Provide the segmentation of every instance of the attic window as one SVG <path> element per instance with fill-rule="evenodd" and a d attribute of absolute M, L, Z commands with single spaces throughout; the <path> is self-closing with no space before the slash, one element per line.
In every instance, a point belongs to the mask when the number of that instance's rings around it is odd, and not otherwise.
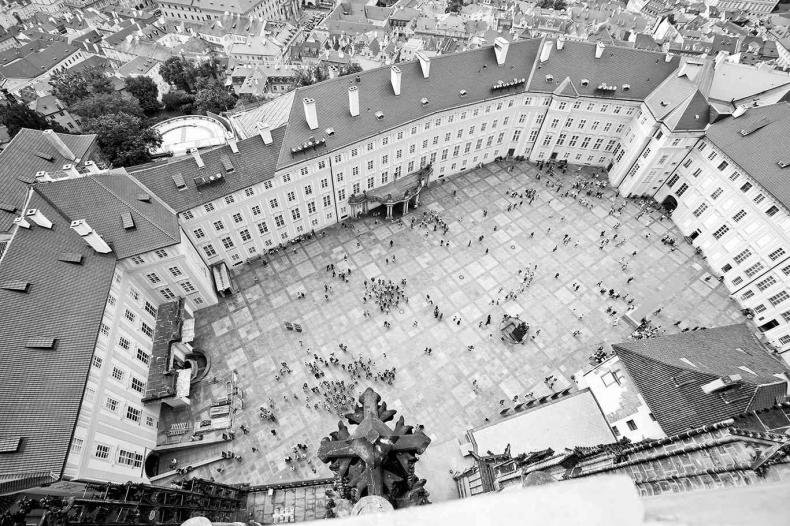
<path fill-rule="evenodd" d="M 225 155 L 222 155 L 220 159 L 226 173 L 232 173 L 235 169 L 229 158 Z"/>
<path fill-rule="evenodd" d="M 11 213 L 15 213 L 16 211 L 16 207 L 10 204 L 4 202 L 0 202 L 0 210 Z"/>
<path fill-rule="evenodd" d="M 459 96 L 462 97 L 462 98 L 467 96 L 467 90 L 463 89 L 459 91 Z"/>
<path fill-rule="evenodd" d="M 631 84 L 624 84 L 623 83 L 622 88 L 625 91 L 629 91 L 631 86 L 629 85 Z"/>
<path fill-rule="evenodd" d="M 54 156 L 44 153 L 40 151 L 36 151 L 35 150 L 34 155 L 40 158 L 49 162 L 53 162 L 54 160 Z"/>
<path fill-rule="evenodd" d="M 781 168 L 785 168 L 790 167 L 790 159 L 785 159 L 787 160 L 781 160 L 777 162 L 778 166 Z"/>
<path fill-rule="evenodd" d="M 58 261 L 76 264 L 82 264 L 83 258 L 82 254 L 72 253 L 63 253 L 58 257 Z"/>
<path fill-rule="evenodd" d="M 384 115 L 382 111 L 378 111 L 374 113 L 377 120 L 382 120 L 384 117 Z"/>
<path fill-rule="evenodd" d="M 178 190 L 183 190 L 187 188 L 187 186 L 183 177 L 181 173 L 177 173 L 171 176 Z"/>
<path fill-rule="evenodd" d="M 14 437 L 0 438 L 0 453 L 13 453 L 18 451 L 21 444 L 22 438 L 21 436 L 12 436 Z"/>
<path fill-rule="evenodd" d="M 31 349 L 54 349 L 56 341 L 57 340 L 53 338 L 43 337 L 35 337 L 30 339 L 26 341 L 25 347 Z"/>
<path fill-rule="evenodd" d="M 771 122 L 767 117 L 763 117 L 749 126 L 745 128 L 740 130 L 740 135 L 745 137 L 767 125 Z"/>
<path fill-rule="evenodd" d="M 421 104 L 423 105 L 427 105 L 429 103 L 429 99 L 425 97 L 424 96 L 421 100 Z"/>
<path fill-rule="evenodd" d="M 335 132 L 333 128 L 327 128 L 325 131 L 325 133 L 329 136 L 333 136 Z"/>
<path fill-rule="evenodd" d="M 135 224 L 131 212 L 122 212 L 121 216 L 123 228 L 126 230 L 133 229 L 135 228 Z"/>
<path fill-rule="evenodd" d="M 719 394 L 721 398 L 724 402 L 728 404 L 733 403 L 744 400 L 747 400 L 751 397 L 750 390 L 746 389 L 727 389 L 729 390 L 720 391 Z"/>
<path fill-rule="evenodd" d="M 150 195 L 146 193 L 140 193 L 136 195 L 136 199 L 139 201 L 146 202 L 150 202 Z"/>
<path fill-rule="evenodd" d="M 30 286 L 30 282 L 19 280 L 12 280 L 1 283 L 0 288 L 11 291 L 22 292 L 27 292 Z"/>
<path fill-rule="evenodd" d="M 581 80 L 581 85 L 586 87 L 587 86 L 589 85 L 589 79 L 584 78 L 582 79 Z"/>

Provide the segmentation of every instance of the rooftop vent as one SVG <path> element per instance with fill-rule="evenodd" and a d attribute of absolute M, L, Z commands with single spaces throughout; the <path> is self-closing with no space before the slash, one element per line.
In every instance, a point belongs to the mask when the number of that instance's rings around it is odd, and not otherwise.
<path fill-rule="evenodd" d="M 28 292 L 30 286 L 30 282 L 19 280 L 9 280 L 0 284 L 0 288 L 10 291 L 21 292 Z"/>
<path fill-rule="evenodd" d="M 589 79 L 584 78 L 582 79 L 581 80 L 581 85 L 586 87 L 587 86 L 589 85 Z"/>
<path fill-rule="evenodd" d="M 622 87 L 623 91 L 629 91 L 631 87 L 630 84 L 623 84 Z"/>
<path fill-rule="evenodd" d="M 467 96 L 467 90 L 463 89 L 459 90 L 459 96 L 462 97 L 462 98 Z"/>
<path fill-rule="evenodd" d="M 425 97 L 421 98 L 421 104 L 424 105 L 430 104 L 429 103 L 429 99 Z"/>
<path fill-rule="evenodd" d="M 149 194 L 145 193 L 139 193 L 135 196 L 137 200 L 143 202 L 150 202 L 151 199 Z"/>
<path fill-rule="evenodd" d="M 24 347 L 31 349 L 54 349 L 56 342 L 56 338 L 42 337 L 35 337 L 28 339 Z"/>
<path fill-rule="evenodd" d="M 781 160 L 777 162 L 778 166 L 781 168 L 785 168 L 790 167 L 790 159 L 784 159 L 786 160 Z"/>
<path fill-rule="evenodd" d="M 384 117 L 384 113 L 382 111 L 379 111 L 375 112 L 375 118 L 378 120 L 383 120 Z"/>
<path fill-rule="evenodd" d="M 521 85 L 525 84 L 526 80 L 525 78 L 515 78 L 510 81 L 506 82 L 500 80 L 491 87 L 492 91 L 495 91 L 509 89 L 521 86 Z"/>
<path fill-rule="evenodd" d="M 135 224 L 131 212 L 126 211 L 121 214 L 122 225 L 125 230 L 135 229 Z"/>
<path fill-rule="evenodd" d="M 548 83 L 552 83 L 554 79 L 553 75 L 549 74 L 548 73 L 545 77 L 546 82 Z"/>
<path fill-rule="evenodd" d="M 83 255 L 76 253 L 63 253 L 58 257 L 58 261 L 76 264 L 82 264 L 83 260 Z"/>
<path fill-rule="evenodd" d="M 600 91 L 611 93 L 615 92 L 617 90 L 617 86 L 615 85 L 609 85 L 605 83 L 602 83 L 598 85 L 596 89 Z"/>
<path fill-rule="evenodd" d="M 745 137 L 766 126 L 771 122 L 767 117 L 762 117 L 762 118 L 745 128 L 739 131 L 740 135 Z"/>
<path fill-rule="evenodd" d="M 183 190 L 187 188 L 187 186 L 184 179 L 182 174 L 180 173 L 176 173 L 171 176 L 176 186 L 176 187 L 179 191 Z"/>
<path fill-rule="evenodd" d="M 329 136 L 333 136 L 335 132 L 333 128 L 327 128 L 325 131 L 325 133 Z"/>

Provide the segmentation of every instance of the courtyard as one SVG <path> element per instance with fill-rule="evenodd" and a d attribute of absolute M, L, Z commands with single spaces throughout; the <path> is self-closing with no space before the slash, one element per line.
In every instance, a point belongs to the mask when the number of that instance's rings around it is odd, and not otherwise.
<path fill-rule="evenodd" d="M 312 404 L 323 398 L 313 395 L 307 408 L 302 384 L 314 387 L 324 380 L 352 380 L 346 371 L 336 366 L 325 367 L 326 375 L 318 381 L 304 364 L 316 354 L 329 361 L 331 353 L 344 362 L 359 357 L 375 361 L 374 370 L 397 368 L 393 383 L 360 380 L 357 394 L 370 385 L 411 425 L 422 424 L 433 442 L 415 468 L 435 502 L 456 497 L 449 470 L 467 466 L 459 448 L 467 429 L 498 418 L 502 399 L 509 408 L 515 395 L 523 401 L 528 393 L 540 396 L 551 392 L 544 379 L 555 376 L 554 392 L 575 384 L 572 377 L 589 366 L 589 358 L 598 347 L 627 339 L 634 328 L 622 319 L 627 304 L 601 294 L 599 288 L 614 289 L 635 298 L 635 319 L 661 309 L 652 319 L 670 334 L 685 328 L 719 326 L 744 320 L 723 286 L 708 274 L 704 261 L 659 212 L 640 213 L 639 203 L 628 201 L 619 217 L 608 214 L 612 203 L 623 204 L 608 187 L 602 199 L 587 196 L 591 209 L 547 186 L 548 177 L 536 180 L 537 167 L 527 163 L 515 164 L 513 171 L 494 163 L 433 183 L 421 195 L 420 207 L 395 223 L 369 217 L 347 221 L 306 242 L 273 256 L 266 267 L 258 263 L 237 267 L 234 276 L 239 292 L 197 313 L 195 345 L 210 355 L 216 384 L 204 380 L 192 393 L 191 421 L 201 417 L 213 398 L 225 394 L 225 381 L 235 369 L 244 397 L 244 408 L 235 414 L 233 442 L 186 450 L 175 455 L 180 466 L 230 449 L 244 459 L 195 469 L 191 475 L 229 483 L 267 484 L 332 476 L 328 468 L 314 457 L 320 440 L 336 428 L 338 416 Z M 408 300 L 387 316 L 372 302 L 363 303 L 364 280 L 380 278 L 398 283 L 405 278 Z M 523 346 L 501 342 L 497 327 L 505 312 L 527 321 L 531 330 Z M 449 225 L 449 232 L 409 226 L 412 217 L 421 218 L 427 210 L 435 211 Z M 535 269 L 534 281 L 514 300 L 504 301 L 505 294 L 520 287 L 524 269 Z M 285 460 L 296 443 L 307 444 L 309 460 L 287 464 Z M 258 408 L 272 399 L 277 424 L 259 419 Z M 567 190 L 580 173 L 573 167 L 553 179 Z M 326 266 L 352 270 L 348 283 L 332 276 Z M 529 188 L 538 190 L 533 203 L 508 194 Z M 675 251 L 660 241 L 667 233 L 679 242 Z M 600 251 L 601 232 L 618 238 Z M 159 428 L 165 430 L 176 417 L 164 413 Z M 301 324 L 302 333 L 285 330 L 285 321 Z M 284 361 L 293 372 L 279 375 Z M 441 320 L 434 318 L 434 305 L 444 314 Z M 492 325 L 478 327 L 490 313 Z M 605 312 L 610 305 L 619 312 L 615 317 Z M 238 431 L 241 424 L 250 429 L 248 435 Z M 325 284 L 333 288 L 325 300 Z M 524 203 L 508 211 L 508 205 Z"/>

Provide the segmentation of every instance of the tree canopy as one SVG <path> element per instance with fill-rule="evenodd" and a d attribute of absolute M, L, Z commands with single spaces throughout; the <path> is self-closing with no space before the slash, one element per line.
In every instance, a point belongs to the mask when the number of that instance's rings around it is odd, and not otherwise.
<path fill-rule="evenodd" d="M 12 139 L 22 128 L 28 128 L 41 130 L 48 129 L 53 129 L 58 132 L 67 132 L 64 128 L 56 123 L 51 123 L 40 113 L 33 110 L 23 103 L 15 102 L 9 102 L 5 105 L 0 107 L 0 122 L 7 127 L 9 135 Z"/>
<path fill-rule="evenodd" d="M 115 166 L 128 166 L 145 163 L 151 160 L 150 148 L 161 146 L 162 140 L 158 133 L 152 129 L 144 126 L 140 117 L 123 112 L 86 119 L 83 123 L 83 127 L 86 132 L 97 134 L 97 142 L 107 160 Z"/>
<path fill-rule="evenodd" d="M 52 92 L 56 97 L 69 106 L 77 101 L 88 97 L 92 94 L 110 93 L 114 90 L 111 81 L 105 72 L 103 68 L 96 66 L 90 66 L 79 71 L 65 70 L 57 72 L 51 76 L 49 83 L 53 88 Z"/>
<path fill-rule="evenodd" d="M 105 93 L 95 94 L 74 103 L 70 106 L 70 110 L 84 118 L 95 118 L 104 115 L 114 114 L 122 112 L 140 117 L 144 114 L 137 99 L 131 95 L 113 92 L 111 93 Z"/>
<path fill-rule="evenodd" d="M 199 90 L 195 95 L 194 104 L 196 110 L 203 112 L 208 112 L 219 113 L 233 108 L 236 103 L 236 96 L 228 91 L 225 87 L 216 82 Z"/>
<path fill-rule="evenodd" d="M 139 101 L 139 105 L 144 113 L 149 115 L 157 112 L 161 109 L 161 105 L 158 99 L 158 88 L 156 84 L 150 77 L 144 76 L 137 76 L 126 79 L 126 90 Z"/>
<path fill-rule="evenodd" d="M 167 59 L 160 68 L 160 74 L 165 81 L 183 91 L 188 92 L 192 92 L 193 88 L 193 83 L 196 76 L 196 69 L 192 62 L 181 57 L 176 56 Z"/>

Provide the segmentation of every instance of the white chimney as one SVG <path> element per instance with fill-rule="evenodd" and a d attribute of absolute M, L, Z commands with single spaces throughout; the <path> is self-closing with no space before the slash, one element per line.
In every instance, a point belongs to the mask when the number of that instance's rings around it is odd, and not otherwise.
<path fill-rule="evenodd" d="M 595 57 L 596 59 L 601 58 L 602 55 L 605 48 L 605 45 L 601 42 L 597 42 L 595 48 Z"/>
<path fill-rule="evenodd" d="M 88 160 L 84 162 L 85 169 L 86 168 L 87 169 L 89 173 L 93 174 L 102 172 L 93 160 Z"/>
<path fill-rule="evenodd" d="M 724 389 L 734 384 L 741 382 L 742 378 L 738 373 L 733 375 L 725 376 L 712 381 L 708 383 L 701 386 L 702 391 L 707 394 L 710 394 Z"/>
<path fill-rule="evenodd" d="M 258 122 L 257 127 L 259 131 L 259 134 L 262 140 L 265 145 L 270 145 L 273 141 L 270 128 L 268 123 Z"/>
<path fill-rule="evenodd" d="M 359 108 L 359 90 L 357 86 L 349 86 L 348 90 L 349 110 L 352 117 L 359 116 L 360 111 Z"/>
<path fill-rule="evenodd" d="M 70 176 L 76 177 L 80 175 L 81 175 L 76 166 L 77 165 L 71 164 L 67 164 L 63 165 L 62 170 Z"/>
<path fill-rule="evenodd" d="M 200 154 L 199 149 L 196 147 L 191 149 L 191 153 L 198 167 L 199 168 L 203 168 L 205 165 Z"/>
<path fill-rule="evenodd" d="M 494 49 L 498 65 L 502 65 L 505 63 L 509 46 L 509 42 L 503 37 L 499 37 L 495 39 L 494 45 Z"/>
<path fill-rule="evenodd" d="M 23 228 L 29 229 L 30 225 L 28 221 L 23 217 L 25 216 L 21 216 L 14 219 L 13 222 L 16 225 Z"/>
<path fill-rule="evenodd" d="M 564 47 L 565 39 L 561 37 L 556 41 L 556 46 L 558 51 L 563 49 Z"/>
<path fill-rule="evenodd" d="M 76 159 L 76 157 L 71 151 L 60 137 L 53 130 L 49 129 L 42 131 L 43 135 L 47 138 L 48 142 L 57 150 L 59 154 L 68 160 L 72 161 Z"/>
<path fill-rule="evenodd" d="M 310 98 L 304 98 L 303 101 L 304 110 L 306 121 L 310 129 L 314 130 L 318 128 L 318 124 L 316 104 L 314 99 Z"/>
<path fill-rule="evenodd" d="M 545 62 L 549 59 L 552 47 L 553 47 L 553 41 L 549 40 L 546 40 L 541 50 L 540 58 L 540 62 Z"/>
<path fill-rule="evenodd" d="M 665 62 L 671 62 L 672 58 L 672 55 L 670 53 L 666 53 L 665 58 Z"/>
<path fill-rule="evenodd" d="M 98 253 L 110 253 L 112 250 L 106 242 L 88 225 L 84 219 L 82 220 L 76 220 L 71 222 L 71 228 L 77 233 Z"/>
<path fill-rule="evenodd" d="M 422 52 L 415 53 L 419 60 L 423 75 L 424 78 L 429 78 L 430 66 L 430 58 Z"/>
<path fill-rule="evenodd" d="M 39 226 L 44 228 L 51 229 L 53 224 L 44 215 L 40 210 L 33 208 L 26 211 L 26 217 L 30 219 Z"/>
<path fill-rule="evenodd" d="M 391 66 L 391 82 L 394 93 L 397 96 L 399 96 L 401 92 L 401 79 L 402 73 L 400 69 L 396 66 Z"/>

